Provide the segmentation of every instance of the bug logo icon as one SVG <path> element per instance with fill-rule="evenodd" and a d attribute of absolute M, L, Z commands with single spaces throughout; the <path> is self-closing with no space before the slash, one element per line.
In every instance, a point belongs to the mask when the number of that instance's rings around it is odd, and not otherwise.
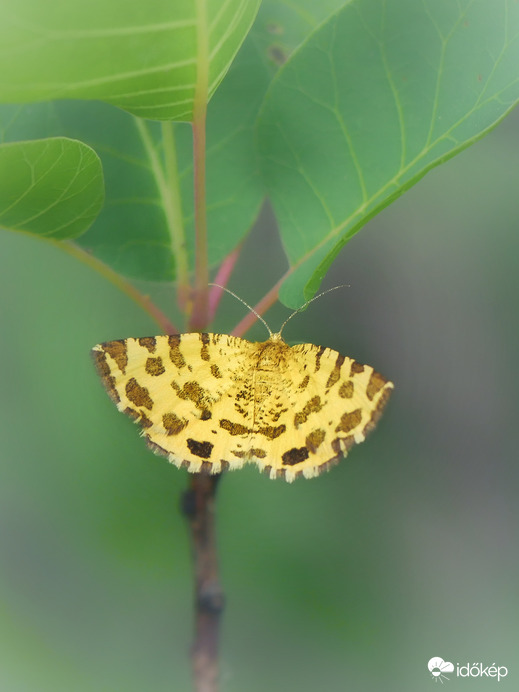
<path fill-rule="evenodd" d="M 453 663 L 444 661 L 441 657 L 434 657 L 429 660 L 427 665 L 432 677 L 436 683 L 441 681 L 442 685 L 444 680 L 448 681 L 449 679 L 444 673 L 451 673 L 454 671 L 454 667 Z"/>

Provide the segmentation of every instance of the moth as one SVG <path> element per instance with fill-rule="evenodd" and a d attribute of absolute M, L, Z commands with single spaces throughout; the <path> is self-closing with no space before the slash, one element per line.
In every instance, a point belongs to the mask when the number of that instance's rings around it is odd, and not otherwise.
<path fill-rule="evenodd" d="M 331 349 L 311 344 L 288 345 L 278 332 L 263 342 L 253 342 L 226 334 L 190 333 L 115 340 L 96 345 L 92 352 L 99 375 L 116 406 L 139 425 L 149 447 L 177 466 L 194 473 L 218 473 L 241 468 L 247 462 L 253 462 L 272 479 L 283 478 L 289 483 L 298 477 L 313 478 L 339 461 L 374 428 L 387 402 L 394 385 L 370 366 L 362 364 Z"/>

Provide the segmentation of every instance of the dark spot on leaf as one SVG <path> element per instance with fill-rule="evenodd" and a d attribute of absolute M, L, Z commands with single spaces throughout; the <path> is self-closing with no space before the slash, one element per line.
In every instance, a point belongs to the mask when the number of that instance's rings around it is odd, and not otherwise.
<path fill-rule="evenodd" d="M 266 25 L 266 29 L 268 33 L 275 35 L 280 35 L 284 33 L 284 28 L 279 23 L 272 21 L 271 21 Z"/>
<path fill-rule="evenodd" d="M 268 48 L 268 55 L 271 60 L 276 64 L 280 66 L 286 62 L 288 57 L 286 53 L 281 46 L 277 45 L 270 45 Z"/>

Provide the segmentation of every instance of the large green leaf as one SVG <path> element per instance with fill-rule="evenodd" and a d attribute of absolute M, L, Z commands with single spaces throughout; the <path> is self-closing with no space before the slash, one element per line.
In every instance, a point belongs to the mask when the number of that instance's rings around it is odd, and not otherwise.
<path fill-rule="evenodd" d="M 125 0 L 71 0 L 67 2 L 32 0 L 3 0 L 0 27 L 0 101 L 17 103 L 61 98 L 98 99 L 114 104 L 141 117 L 160 120 L 192 120 L 197 81 L 204 75 L 210 96 L 223 78 L 254 19 L 260 0 L 149 0 L 145 2 L 129 2 Z"/>
<path fill-rule="evenodd" d="M 5 139 L 10 141 L 62 134 L 85 141 L 95 148 L 102 160 L 106 183 L 106 205 L 93 226 L 77 242 L 119 272 L 136 279 L 171 280 L 175 275 L 171 241 L 157 174 L 150 157 L 153 153 L 162 161 L 163 152 L 161 127 L 156 123 L 138 124 L 132 116 L 101 102 L 79 102 L 70 100 L 16 107 L 2 106 L 0 114 Z M 221 261 L 245 235 L 257 215 L 264 193 L 253 143 L 253 127 L 265 92 L 273 75 L 279 66 L 279 55 L 288 56 L 332 9 L 342 6 L 342 0 L 304 0 L 296 7 L 270 0 L 264 0 L 256 22 L 225 78 L 209 104 L 207 124 L 207 182 L 209 259 L 212 266 Z M 191 127 L 179 122 L 174 128 L 180 180 L 182 213 L 188 250 L 192 261 L 194 236 Z M 147 132 L 152 151 L 146 149 L 142 139 L 142 131 Z"/>
<path fill-rule="evenodd" d="M 90 226 L 101 208 L 104 197 L 103 175 L 100 160 L 91 148 L 80 142 L 63 138 L 62 137 L 0 145 L 0 226 L 7 229 L 28 232 L 47 238 L 58 239 L 76 238 Z"/>
<path fill-rule="evenodd" d="M 366 221 L 423 176 L 432 167 L 453 156 L 487 132 L 509 112 L 519 98 L 519 3 L 514 0 L 390 0 L 355 0 L 336 13 L 307 40 L 278 73 L 266 98 L 257 129 L 263 172 L 279 223 L 289 262 L 294 271 L 281 290 L 282 301 L 294 307 L 314 293 L 336 253 Z"/>

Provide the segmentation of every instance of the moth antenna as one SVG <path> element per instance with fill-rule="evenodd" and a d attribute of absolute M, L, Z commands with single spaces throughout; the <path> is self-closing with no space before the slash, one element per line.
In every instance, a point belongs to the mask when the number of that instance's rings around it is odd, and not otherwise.
<path fill-rule="evenodd" d="M 351 286 L 348 284 L 342 284 L 323 291 L 307 301 L 301 306 L 294 311 L 284 322 L 279 331 L 280 335 L 285 326 L 295 315 L 304 310 L 305 310 L 308 305 L 319 298 L 329 293 L 338 289 Z"/>
<path fill-rule="evenodd" d="M 229 289 L 219 284 L 215 283 L 210 283 L 207 285 L 218 287 L 224 291 L 231 295 L 244 305 L 264 324 L 268 331 L 271 338 L 274 335 L 267 323 L 262 316 L 240 297 Z"/>

